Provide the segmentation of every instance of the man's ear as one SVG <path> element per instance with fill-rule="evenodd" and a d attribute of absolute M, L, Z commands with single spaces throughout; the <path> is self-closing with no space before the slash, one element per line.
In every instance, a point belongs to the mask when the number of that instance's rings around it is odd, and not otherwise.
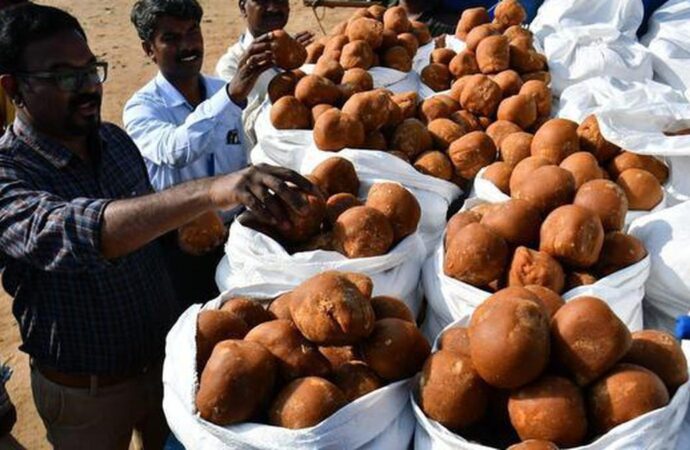
<path fill-rule="evenodd" d="M 4 74 L 0 76 L 0 85 L 10 99 L 17 99 L 19 96 L 19 88 L 16 77 L 10 74 Z"/>
<path fill-rule="evenodd" d="M 152 44 L 148 41 L 142 41 L 141 44 L 143 50 L 147 57 L 151 58 L 155 63 L 155 58 Z"/>

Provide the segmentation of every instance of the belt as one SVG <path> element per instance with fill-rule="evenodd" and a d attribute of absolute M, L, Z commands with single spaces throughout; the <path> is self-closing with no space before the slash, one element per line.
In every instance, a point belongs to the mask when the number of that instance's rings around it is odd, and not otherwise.
<path fill-rule="evenodd" d="M 134 373 L 119 375 L 102 375 L 80 374 L 66 373 L 46 366 L 32 359 L 31 365 L 47 379 L 52 382 L 69 388 L 90 389 L 95 389 L 99 387 L 108 387 L 123 383 L 143 374 L 149 371 L 150 365 Z"/>

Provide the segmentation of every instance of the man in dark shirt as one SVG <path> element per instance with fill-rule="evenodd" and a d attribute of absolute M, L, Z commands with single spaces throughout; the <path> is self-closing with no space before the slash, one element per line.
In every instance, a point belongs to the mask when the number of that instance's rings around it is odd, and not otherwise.
<path fill-rule="evenodd" d="M 285 207 L 300 212 L 306 207 L 301 192 L 315 189 L 308 181 L 291 171 L 266 166 L 252 167 L 224 176 L 196 180 L 153 194 L 140 153 L 124 131 L 99 119 L 103 84 L 107 74 L 107 64 L 96 59 L 77 20 L 63 11 L 50 7 L 28 4 L 0 12 L 0 83 L 17 107 L 17 117 L 0 142 L 0 266 L 4 267 L 3 286 L 14 297 L 13 312 L 19 323 L 24 349 L 32 360 L 32 388 L 37 408 L 46 426 L 49 439 L 57 449 L 127 449 L 133 429 L 141 434 L 144 448 L 161 448 L 167 429 L 161 409 L 162 390 L 160 374 L 165 335 L 178 314 L 174 294 L 157 239 L 209 210 L 227 210 L 243 203 L 270 224 L 286 226 Z M 238 83 L 227 95 L 246 95 L 253 83 Z"/>

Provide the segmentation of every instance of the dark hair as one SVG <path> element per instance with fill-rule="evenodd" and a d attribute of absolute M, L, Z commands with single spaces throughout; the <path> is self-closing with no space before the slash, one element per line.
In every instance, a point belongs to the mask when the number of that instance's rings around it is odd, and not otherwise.
<path fill-rule="evenodd" d="M 86 34 L 76 18 L 64 11 L 57 8 L 30 3 L 26 3 L 8 8 L 0 11 L 0 73 L 12 73 L 21 69 L 22 54 L 27 46 L 32 43 L 55 35 L 62 31 L 71 30 L 77 31 L 86 41 Z"/>
<path fill-rule="evenodd" d="M 141 40 L 146 41 L 150 41 L 153 37 L 157 19 L 162 16 L 170 16 L 181 19 L 192 19 L 200 23 L 203 14 L 203 10 L 197 0 L 138 0 L 133 6 L 131 14 L 131 21 L 134 25 Z"/>

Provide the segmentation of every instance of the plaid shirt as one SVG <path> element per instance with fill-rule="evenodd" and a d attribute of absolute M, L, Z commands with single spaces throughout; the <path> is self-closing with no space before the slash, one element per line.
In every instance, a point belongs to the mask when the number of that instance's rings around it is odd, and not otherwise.
<path fill-rule="evenodd" d="M 160 243 L 154 242 L 128 255 L 112 261 L 105 260 L 100 253 L 100 234 L 104 210 L 110 200 L 138 196 L 152 192 L 143 161 L 137 148 L 124 131 L 111 124 L 103 124 L 91 141 L 92 162 L 85 162 L 67 149 L 17 119 L 0 141 L 0 267 L 4 267 L 3 284 L 6 291 L 14 297 L 13 312 L 19 324 L 23 342 L 22 349 L 40 363 L 67 373 L 105 374 L 116 375 L 133 373 L 163 358 L 165 336 L 178 312 Z"/>

